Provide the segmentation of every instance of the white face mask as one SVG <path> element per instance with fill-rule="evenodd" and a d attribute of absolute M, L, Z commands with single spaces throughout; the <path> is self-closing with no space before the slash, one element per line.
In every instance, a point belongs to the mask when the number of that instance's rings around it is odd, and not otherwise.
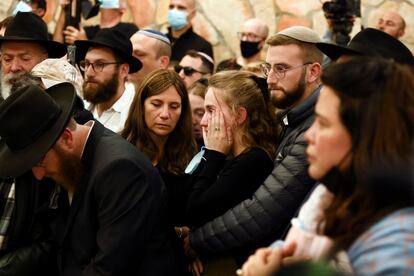
<path fill-rule="evenodd" d="M 168 11 L 168 22 L 172 29 L 177 30 L 179 30 L 185 27 L 188 23 L 187 18 L 188 14 L 186 11 L 182 11 L 174 9 Z"/>
<path fill-rule="evenodd" d="M 14 16 L 20 11 L 21 12 L 30 12 L 32 11 L 32 7 L 30 5 L 23 1 L 19 1 L 12 13 L 13 17 Z"/>
<path fill-rule="evenodd" d="M 120 8 L 120 5 L 119 0 L 100 0 L 100 8 L 107 9 L 116 9 Z"/>

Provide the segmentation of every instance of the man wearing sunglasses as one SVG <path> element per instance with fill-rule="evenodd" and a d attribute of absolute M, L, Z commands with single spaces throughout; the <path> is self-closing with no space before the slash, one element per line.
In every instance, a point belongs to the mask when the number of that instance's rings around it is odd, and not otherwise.
<path fill-rule="evenodd" d="M 77 48 L 76 59 L 81 69 L 84 73 L 83 98 L 87 101 L 86 108 L 90 110 L 96 119 L 101 122 L 104 126 L 115 132 L 119 132 L 123 129 L 135 91 L 134 87 L 131 83 L 127 83 L 127 77 L 129 73 L 134 73 L 141 69 L 142 65 L 139 59 L 132 56 L 132 45 L 128 37 L 117 31 L 110 28 L 104 28 L 98 32 L 96 36 L 91 40 L 76 40 L 75 44 Z"/>
<path fill-rule="evenodd" d="M 187 89 L 195 82 L 203 77 L 206 78 L 210 76 L 213 72 L 214 68 L 214 62 L 212 58 L 206 54 L 202 52 L 198 52 L 191 49 L 181 60 L 178 65 L 174 65 L 174 69 L 179 75 L 184 82 Z"/>

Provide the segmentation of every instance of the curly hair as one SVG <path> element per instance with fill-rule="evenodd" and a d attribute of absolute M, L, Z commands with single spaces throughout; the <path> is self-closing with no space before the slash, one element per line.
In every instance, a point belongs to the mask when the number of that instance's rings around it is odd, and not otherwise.
<path fill-rule="evenodd" d="M 229 70 L 230 71 L 222 71 L 209 78 L 209 87 L 220 89 L 223 92 L 218 95 L 230 108 L 234 114 L 239 107 L 244 107 L 247 112 L 247 119 L 246 123 L 242 125 L 242 141 L 251 147 L 255 146 L 263 149 L 269 156 L 273 160 L 276 154 L 277 144 L 278 130 L 275 112 L 272 104 L 269 99 L 265 100 L 268 94 L 266 85 L 263 85 L 257 76 L 250 72 Z M 265 83 L 265 79 L 261 80 Z"/>
<path fill-rule="evenodd" d="M 159 69 L 147 75 L 137 90 L 134 98 L 123 130 L 120 135 L 131 143 L 135 145 L 152 160 L 158 160 L 158 164 L 162 170 L 176 175 L 183 174 L 187 165 L 196 152 L 196 145 L 192 130 L 192 122 L 191 113 L 187 91 L 184 84 L 177 73 L 171 70 L 165 69 Z M 182 107 L 180 117 L 175 128 L 169 135 L 163 150 L 159 149 L 151 138 L 148 128 L 145 122 L 144 102 L 148 98 L 155 95 L 161 94 L 171 86 L 173 86 L 181 97 Z"/>

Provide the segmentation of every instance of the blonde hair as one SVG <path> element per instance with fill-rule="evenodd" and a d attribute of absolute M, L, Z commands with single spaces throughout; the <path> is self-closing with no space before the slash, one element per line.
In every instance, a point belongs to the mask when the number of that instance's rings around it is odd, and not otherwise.
<path fill-rule="evenodd" d="M 223 91 L 218 95 L 235 114 L 239 107 L 245 108 L 247 112 L 247 116 L 246 123 L 242 125 L 242 141 L 251 147 L 255 146 L 264 149 L 272 160 L 275 158 L 277 142 L 278 131 L 274 109 L 270 99 L 265 80 L 260 80 L 264 83 L 260 84 L 259 78 L 252 73 L 244 71 L 222 71 L 212 76 L 209 80 L 209 87 L 218 89 Z"/>

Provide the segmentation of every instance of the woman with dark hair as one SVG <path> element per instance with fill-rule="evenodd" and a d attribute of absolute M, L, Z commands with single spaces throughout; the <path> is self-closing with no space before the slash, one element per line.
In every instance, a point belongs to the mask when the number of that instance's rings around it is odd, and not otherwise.
<path fill-rule="evenodd" d="M 188 179 L 184 172 L 187 165 L 196 152 L 197 148 L 192 130 L 191 112 L 187 90 L 178 74 L 171 70 L 159 69 L 146 76 L 138 89 L 134 98 L 121 136 L 139 148 L 152 162 L 159 171 L 166 185 L 168 197 L 168 211 L 171 224 L 171 230 L 174 231 L 173 226 L 180 226 L 186 224 L 185 215 L 185 209 L 189 192 Z M 177 240 L 177 255 L 183 254 L 181 240 Z"/>
<path fill-rule="evenodd" d="M 256 190 L 271 172 L 276 153 L 277 141 L 277 130 L 275 113 L 271 102 L 265 79 L 257 77 L 250 72 L 232 71 L 223 71 L 213 75 L 210 79 L 204 102 L 205 112 L 200 124 L 202 128 L 205 147 L 204 159 L 194 173 L 194 180 L 188 203 L 187 212 L 191 226 L 195 227 L 200 226 L 225 212 L 242 201 L 251 197 Z M 244 248 L 236 253 L 232 252 L 230 257 L 242 260 L 250 253 L 249 248 Z M 221 270 L 215 273 L 226 273 Z"/>
<path fill-rule="evenodd" d="M 414 209 L 412 205 L 412 174 L 407 174 L 404 182 L 390 174 L 381 181 L 377 181 L 383 173 L 383 168 L 399 168 L 403 166 L 413 166 L 414 119 L 414 81 L 412 68 L 385 59 L 360 57 L 332 65 L 322 75 L 323 87 L 315 109 L 316 117 L 315 121 L 305 136 L 309 144 L 307 149 L 310 176 L 322 183 L 313 193 L 308 202 L 315 202 L 303 207 L 298 218 L 293 225 L 282 248 L 260 250 L 245 263 L 241 271 L 241 275 L 252 275 L 258 267 L 269 269 L 262 275 L 267 275 L 279 268 L 282 258 L 290 255 L 315 259 L 331 258 L 341 250 L 346 250 L 353 272 L 357 275 L 410 275 L 414 273 L 412 262 L 414 258 Z M 313 221 L 309 222 L 309 216 L 313 216 Z M 315 216 L 315 212 L 322 215 Z"/>

